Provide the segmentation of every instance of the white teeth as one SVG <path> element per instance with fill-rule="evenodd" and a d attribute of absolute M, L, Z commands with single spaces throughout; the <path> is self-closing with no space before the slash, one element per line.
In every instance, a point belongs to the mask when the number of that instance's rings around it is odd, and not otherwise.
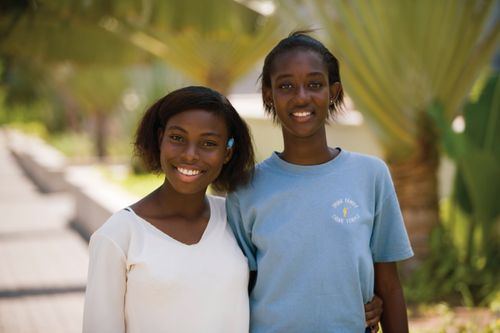
<path fill-rule="evenodd" d="M 294 115 L 292 116 L 299 117 L 305 117 L 311 115 L 311 112 L 296 112 L 292 113 Z"/>
<path fill-rule="evenodd" d="M 184 175 L 191 176 L 198 175 L 200 172 L 200 170 L 187 169 L 183 168 L 177 168 L 178 171 Z"/>

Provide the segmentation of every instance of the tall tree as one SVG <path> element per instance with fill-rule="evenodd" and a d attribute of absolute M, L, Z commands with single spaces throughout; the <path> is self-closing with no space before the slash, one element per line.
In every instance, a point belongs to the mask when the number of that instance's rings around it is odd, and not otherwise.
<path fill-rule="evenodd" d="M 108 155 L 107 149 L 108 145 L 109 119 L 111 114 L 117 109 L 121 102 L 125 91 L 128 85 L 127 79 L 123 68 L 117 67 L 85 66 L 84 68 L 76 69 L 66 80 L 70 87 L 75 99 L 79 102 L 88 118 L 92 121 L 92 126 L 94 134 L 94 140 L 96 156 L 103 161 Z"/>
<path fill-rule="evenodd" d="M 100 20 L 107 14 L 107 7 L 92 5 L 94 2 L 80 1 L 47 0 L 43 1 L 26 0 L 24 1 L 7 1 L 1 5 L 0 18 L 0 57 L 5 66 L 2 81 L 7 89 L 7 102 L 14 104 L 25 104 L 34 99 L 42 99 L 51 100 L 63 105 L 64 113 L 72 128 L 76 119 L 81 118 L 74 112 L 82 109 L 84 116 L 93 118 L 96 130 L 95 140 L 96 154 L 102 158 L 106 155 L 106 122 L 111 112 L 117 108 L 109 103 L 118 103 L 125 87 L 122 83 L 122 69 L 116 68 L 143 60 L 146 53 L 142 52 L 114 34 L 108 32 L 99 25 Z M 61 75 L 61 68 L 78 69 L 78 82 L 73 79 L 70 85 L 64 79 L 68 75 Z M 26 76 L 27 80 L 19 81 Z M 55 105 L 54 110 L 59 108 Z"/>
<path fill-rule="evenodd" d="M 277 18 L 264 16 L 232 0 L 209 0 L 205 1 L 185 0 L 172 0 L 164 1 L 144 0 L 139 4 L 134 1 L 128 1 L 137 5 L 133 11 L 123 3 L 109 11 L 112 13 L 100 22 L 103 27 L 162 60 L 180 70 L 194 81 L 215 88 L 226 95 L 229 91 L 233 83 L 255 65 L 276 41 L 280 33 L 280 23 Z"/>
<path fill-rule="evenodd" d="M 449 124 L 461 111 L 461 105 L 481 71 L 490 59 L 500 38 L 500 21 L 491 19 L 492 8 L 499 3 L 493 0 L 477 1 L 388 0 L 366 1 L 354 1 L 346 0 L 328 1 L 317 0 L 308 3 L 301 1 L 282 1 L 282 5 L 287 7 L 300 5 L 314 12 L 325 32 L 326 42 L 335 54 L 340 58 L 344 87 L 379 140 L 392 173 L 403 213 L 417 259 L 425 257 L 429 249 L 428 241 L 431 230 L 439 221 L 437 171 L 439 164 L 438 135 L 427 112 L 433 101 L 437 100 L 443 105 L 445 118 Z"/>
<path fill-rule="evenodd" d="M 129 43 L 108 32 L 98 24 L 106 12 L 102 12 L 103 9 L 90 6 L 92 2 L 82 1 L 45 0 L 45 1 L 26 0 L 18 2 L 8 0 L 0 14 L 0 57 L 9 56 L 29 62 L 39 61 L 45 65 L 68 61 L 80 64 L 91 64 L 110 65 L 127 64 L 138 60 L 139 55 L 137 49 L 130 47 Z"/>

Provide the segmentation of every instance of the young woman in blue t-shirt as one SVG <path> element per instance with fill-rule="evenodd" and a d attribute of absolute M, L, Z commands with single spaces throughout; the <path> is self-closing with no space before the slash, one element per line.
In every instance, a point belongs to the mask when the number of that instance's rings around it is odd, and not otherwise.
<path fill-rule="evenodd" d="M 343 103 L 343 92 L 340 78 L 338 61 L 322 43 L 302 32 L 297 32 L 280 41 L 265 58 L 262 74 L 262 96 L 265 109 L 281 126 L 285 150 L 272 156 L 257 166 L 252 183 L 230 194 L 226 201 L 228 218 L 240 245 L 247 256 L 251 270 L 256 272 L 254 287 L 250 295 L 250 332 L 255 333 L 278 332 L 370 332 L 370 323 L 365 322 L 364 304 L 370 302 L 375 293 L 383 299 L 382 327 L 385 333 L 408 331 L 406 308 L 402 289 L 398 276 L 396 262 L 411 257 L 412 253 L 389 172 L 385 163 L 376 158 L 328 146 L 325 127 L 330 117 L 336 113 Z"/>

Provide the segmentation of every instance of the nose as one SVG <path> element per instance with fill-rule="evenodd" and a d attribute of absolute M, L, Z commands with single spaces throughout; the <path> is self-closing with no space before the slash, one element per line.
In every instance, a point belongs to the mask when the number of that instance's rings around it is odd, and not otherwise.
<path fill-rule="evenodd" d="M 182 152 L 181 157 L 183 162 L 189 163 L 193 163 L 199 159 L 199 155 L 198 150 L 196 144 L 192 143 L 194 144 L 187 144 Z"/>
<path fill-rule="evenodd" d="M 295 99 L 299 104 L 302 104 L 308 102 L 309 96 L 307 89 L 303 86 L 299 86 L 296 90 Z"/>

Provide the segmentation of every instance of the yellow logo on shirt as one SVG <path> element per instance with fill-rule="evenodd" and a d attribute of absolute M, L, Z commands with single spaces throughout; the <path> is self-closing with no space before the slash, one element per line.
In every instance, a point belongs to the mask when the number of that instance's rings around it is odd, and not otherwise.
<path fill-rule="evenodd" d="M 354 223 L 358 221 L 360 217 L 357 211 L 358 211 L 359 205 L 353 200 L 349 198 L 343 198 L 337 200 L 333 202 L 332 207 L 334 208 L 334 212 L 331 218 L 336 222 L 342 224 L 347 224 Z"/>

